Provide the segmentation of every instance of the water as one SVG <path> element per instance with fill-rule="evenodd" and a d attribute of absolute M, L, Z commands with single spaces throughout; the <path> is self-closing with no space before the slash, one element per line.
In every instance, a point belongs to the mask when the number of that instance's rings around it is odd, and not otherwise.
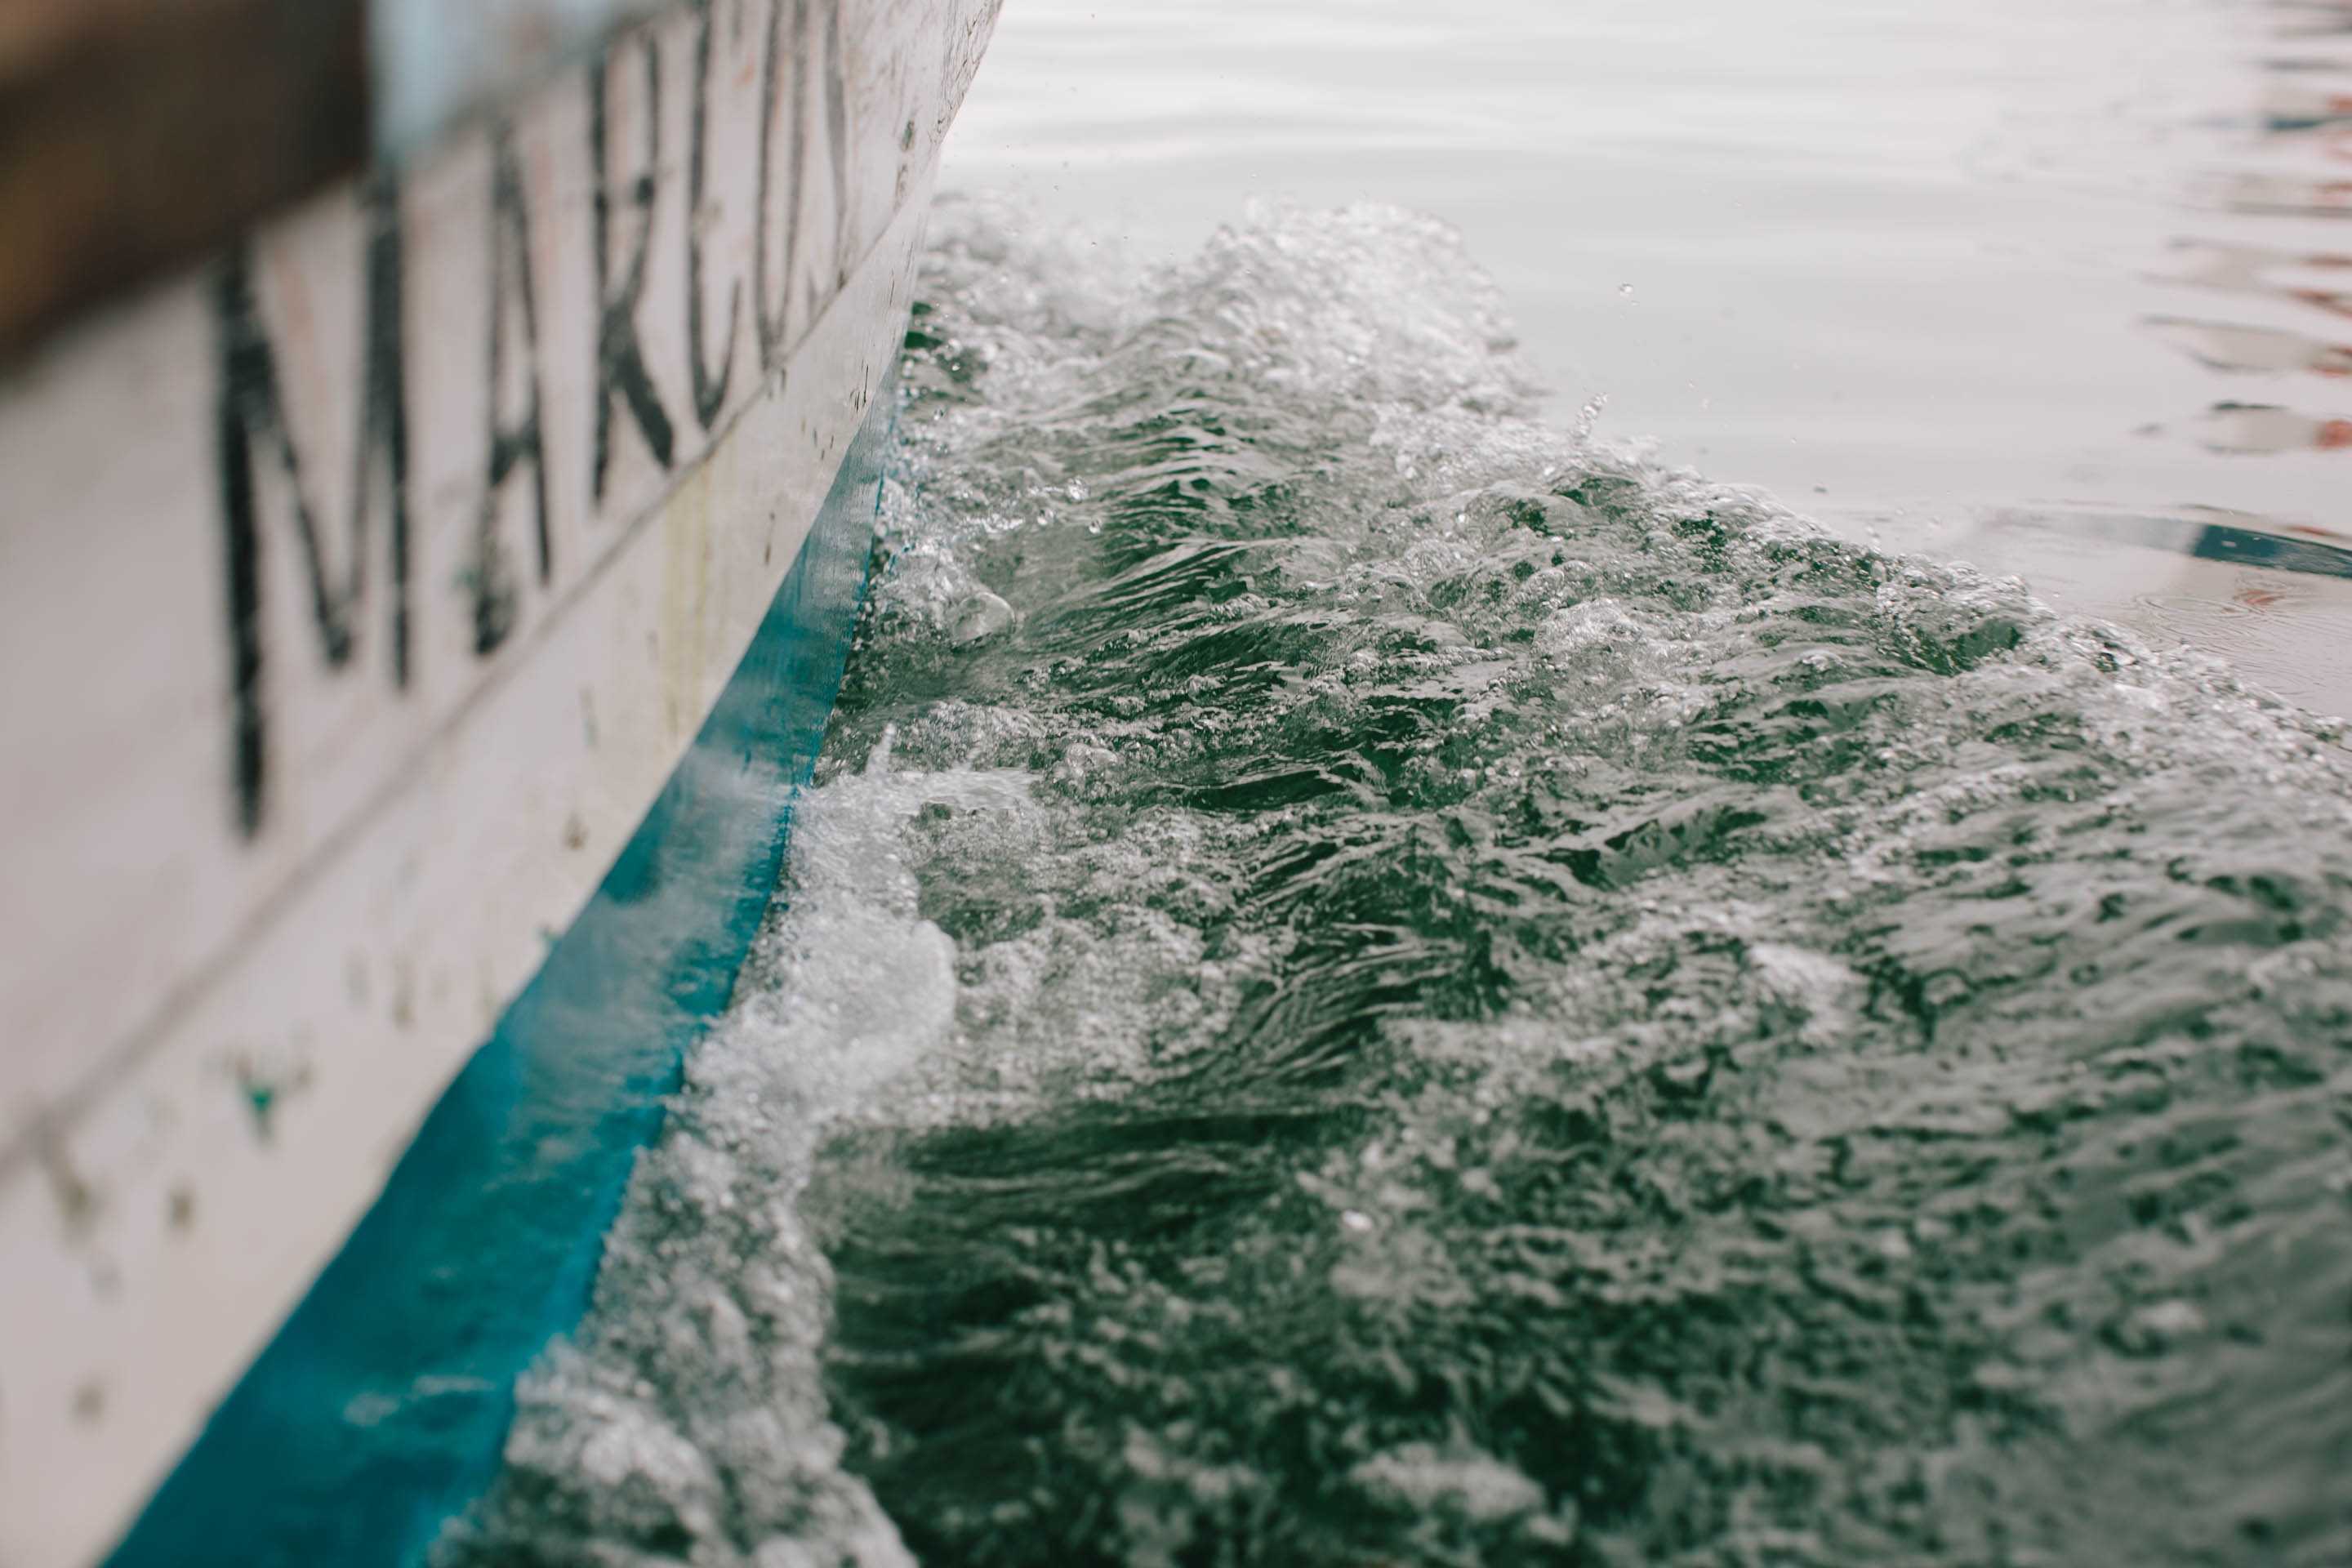
<path fill-rule="evenodd" d="M 2158 638 L 2225 651 L 2251 677 L 2302 703 L 2352 715 L 2352 586 L 2324 575 L 2242 569 L 2183 554 L 2205 521 L 2244 514 L 2352 545 L 2345 493 L 2346 342 L 2352 11 L 2336 0 L 1190 0 L 1168 6 L 1018 0 L 950 145 L 950 174 L 1171 258 L 1189 252 L 1254 195 L 1323 206 L 1372 198 L 1443 216 L 1502 287 L 1555 420 L 1605 398 L 1598 433 L 1771 494 L 1853 538 L 1964 559 Z"/>
<path fill-rule="evenodd" d="M 906 468 L 888 496 L 875 590 L 771 929 L 634 1184 L 587 1325 L 531 1379 L 498 1492 L 444 1547 L 446 1563 L 943 1564 L 2341 1563 L 2352 1534 L 2352 791 L 2340 726 L 2264 697 L 2215 661 L 2046 609 L 2014 584 L 1845 542 L 1771 504 L 1609 449 L 1548 418 L 1496 290 L 1450 230 L 1391 208 L 1261 212 L 1159 273 L 987 201 L 943 208 L 904 368 Z"/>
<path fill-rule="evenodd" d="M 1097 19 L 1038 0 L 1013 8 L 958 156 L 1023 192 L 943 205 L 902 371 L 904 463 L 887 491 L 873 592 L 781 897 L 728 1018 L 698 1052 L 610 1243 L 593 1314 L 530 1380 L 497 1490 L 442 1546 L 443 1564 L 838 1568 L 842 1564 L 2341 1564 L 2352 1552 L 2352 766 L 2340 724 L 2270 694 L 2329 692 L 2334 581 L 2153 548 L 2194 507 L 2325 523 L 2324 452 L 2228 453 L 2189 435 L 2228 375 L 2324 410 L 2326 384 L 2275 337 L 2213 337 L 2178 289 L 2300 319 L 2238 215 L 2149 174 L 2148 126 L 2202 150 L 2244 131 L 2203 109 L 2249 68 L 2222 40 L 2347 21 L 2336 7 L 1990 1 L 1964 14 L 1803 0 L 1764 21 L 1717 6 L 1459 5 L 1446 31 L 1385 3 L 1322 22 L 1221 3 Z M 1941 554 L 2017 547 L 2063 606 Z M 2269 201 L 2300 151 L 2248 141 Z M 2071 163 L 2035 153 L 2091 121 L 2110 127 Z M 1347 199 L 1376 183 L 1458 226 Z M 1242 205 L 1274 168 L 1304 205 Z M 1309 90 L 1341 67 L 1392 92 Z M 1717 298 L 1741 319 L 1686 335 Z"/>

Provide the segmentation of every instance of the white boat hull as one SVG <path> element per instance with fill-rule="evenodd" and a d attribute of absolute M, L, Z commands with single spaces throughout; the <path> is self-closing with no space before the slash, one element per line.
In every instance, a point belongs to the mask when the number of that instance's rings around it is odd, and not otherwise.
<path fill-rule="evenodd" d="M 166 287 L 53 345 L 0 390 L 0 669 L 11 869 L 0 900 L 0 1564 L 82 1563 L 104 1552 L 366 1212 L 427 1112 L 589 902 L 744 659 L 896 358 L 936 150 L 983 47 L 994 0 L 719 0 L 623 35 L 595 64 L 440 149 L 398 184 L 333 192 L 263 232 L 236 258 Z M 746 816 L 775 825 L 778 781 L 754 770 Z"/>

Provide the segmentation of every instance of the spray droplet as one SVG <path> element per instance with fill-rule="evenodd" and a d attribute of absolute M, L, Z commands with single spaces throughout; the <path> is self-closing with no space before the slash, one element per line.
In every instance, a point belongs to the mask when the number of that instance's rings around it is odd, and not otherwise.
<path fill-rule="evenodd" d="M 950 641 L 957 645 L 966 645 L 992 637 L 1012 626 L 1016 617 L 1008 603 L 997 595 L 983 590 L 974 592 L 959 605 L 949 626 Z"/>
<path fill-rule="evenodd" d="M 1573 434 L 1580 442 L 1589 438 L 1607 405 L 1608 395 L 1604 393 L 1596 393 L 1583 404 L 1580 409 L 1573 426 Z"/>

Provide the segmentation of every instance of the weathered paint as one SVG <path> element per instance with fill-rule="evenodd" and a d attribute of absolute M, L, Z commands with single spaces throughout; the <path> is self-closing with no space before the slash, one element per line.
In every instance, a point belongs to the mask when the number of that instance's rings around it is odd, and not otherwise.
<path fill-rule="evenodd" d="M 48 344 L 0 387 L 0 723 L 17 760 L 0 777 L 0 807 L 16 826 L 0 911 L 0 1562 L 19 1568 L 86 1561 L 103 1549 L 366 1209 L 429 1107 L 581 910 L 745 653 L 891 358 L 929 168 L 983 43 L 995 0 L 714 0 L 617 37 L 593 64 L 404 171 L 341 188 L 257 235 L 232 258 Z"/>
<path fill-rule="evenodd" d="M 864 579 L 889 405 L 877 398 L 759 633 L 681 763 L 597 892 L 420 1131 L 374 1206 L 111 1555 L 112 1568 L 387 1568 L 421 1562 L 441 1526 L 489 1479 L 510 1415 L 515 1374 L 585 1307 L 604 1233 L 687 1048 L 725 1002 L 780 874 L 791 790 L 807 777 L 838 684 Z M 698 495 L 732 488 L 719 476 L 686 484 L 663 518 L 671 563 L 709 515 Z M 701 473 L 736 460 L 729 446 Z"/>

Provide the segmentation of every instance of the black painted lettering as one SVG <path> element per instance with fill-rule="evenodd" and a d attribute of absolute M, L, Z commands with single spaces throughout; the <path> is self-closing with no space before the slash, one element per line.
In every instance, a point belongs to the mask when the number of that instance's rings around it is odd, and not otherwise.
<path fill-rule="evenodd" d="M 813 285 L 810 302 L 813 311 L 832 292 L 846 285 L 850 265 L 846 251 L 850 237 L 850 197 L 846 85 L 842 40 L 841 0 L 814 0 L 823 10 L 825 141 L 831 184 L 834 256 L 832 276 L 821 285 Z"/>
<path fill-rule="evenodd" d="M 768 285 L 770 237 L 773 224 L 770 207 L 773 181 L 773 142 L 782 58 L 782 25 L 784 10 L 796 0 L 771 0 L 764 41 L 761 88 L 755 201 L 752 285 L 756 332 L 763 368 L 772 372 L 780 367 L 789 345 L 783 341 L 786 330 L 784 300 L 789 296 L 791 258 L 788 240 L 782 295 L 772 310 Z M 793 121 L 796 129 L 800 119 L 795 111 Z"/>
<path fill-rule="evenodd" d="M 811 127 L 812 74 L 822 77 L 824 131 L 836 250 L 843 245 L 848 229 L 847 113 L 843 68 L 839 0 L 772 0 L 766 37 L 761 93 L 753 264 L 755 318 L 763 364 L 772 371 L 781 365 L 792 344 L 787 342 L 794 286 L 800 284 L 804 314 L 811 319 L 843 277 L 813 276 L 803 251 L 803 216 L 814 183 Z M 793 70 L 789 118 L 788 189 L 778 198 L 774 168 L 774 121 L 778 111 L 783 58 L 782 20 L 787 5 L 793 13 Z M 769 290 L 771 235 L 780 225 L 782 230 L 782 268 L 772 297 Z M 844 271 L 838 255 L 835 273 Z"/>
<path fill-rule="evenodd" d="M 268 712 L 261 683 L 267 658 L 262 622 L 262 478 L 257 468 L 257 446 L 273 458 L 287 496 L 310 593 L 310 609 L 328 668 L 343 668 L 353 658 L 367 588 L 372 500 L 383 492 L 390 580 L 389 668 L 395 687 L 406 686 L 409 655 L 407 459 L 403 343 L 403 266 L 397 184 L 389 174 L 377 176 L 367 187 L 362 378 L 345 561 L 339 575 L 331 563 L 315 510 L 303 489 L 299 455 L 286 419 L 274 353 L 255 300 L 248 250 L 240 243 L 221 266 L 215 290 L 219 351 L 215 436 L 225 533 L 232 669 L 232 768 L 238 827 L 249 838 L 265 824 L 269 777 Z"/>
<path fill-rule="evenodd" d="M 725 404 L 732 371 L 741 292 L 740 281 L 730 287 L 725 331 L 726 347 L 715 374 L 708 367 L 704 336 L 704 251 L 700 233 L 706 179 L 709 85 L 714 26 L 713 0 L 691 0 L 698 22 L 688 172 L 688 339 L 693 397 L 698 418 L 706 433 L 711 429 Z"/>
<path fill-rule="evenodd" d="M 594 433 L 593 493 L 598 505 L 604 500 L 611 454 L 612 416 L 615 395 L 625 400 L 649 449 L 666 470 L 673 461 L 674 432 L 647 372 L 638 336 L 635 312 L 643 292 L 659 159 L 659 56 L 656 39 L 648 33 L 638 38 L 646 80 L 645 156 L 641 169 L 630 184 L 630 199 L 639 219 L 630 260 L 617 289 L 611 283 L 612 178 L 608 163 L 608 51 L 590 68 L 590 138 L 593 169 L 594 268 L 600 309 L 597 345 L 598 384 Z"/>
<path fill-rule="evenodd" d="M 519 611 L 519 593 L 503 547 L 500 520 L 505 487 L 525 463 L 531 468 L 531 505 L 538 576 L 542 586 L 551 579 L 552 557 L 538 360 L 538 321 L 530 260 L 530 221 L 521 169 L 510 126 L 501 123 L 492 131 L 492 174 L 487 406 L 488 411 L 488 461 L 472 572 L 475 652 L 483 656 L 496 649 L 512 631 Z M 521 405 L 511 417 L 502 411 L 510 400 Z M 509 342 L 520 338 L 520 356 L 509 355 Z M 509 382 L 520 383 L 510 397 Z"/>

